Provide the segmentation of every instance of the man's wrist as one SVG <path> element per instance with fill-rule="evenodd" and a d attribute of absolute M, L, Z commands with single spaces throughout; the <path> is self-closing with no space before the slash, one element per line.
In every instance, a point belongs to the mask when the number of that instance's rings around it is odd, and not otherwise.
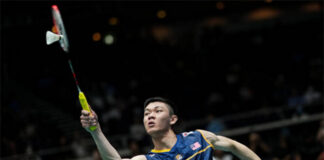
<path fill-rule="evenodd" d="M 92 131 L 89 129 L 88 128 L 88 133 L 89 131 L 91 135 L 97 135 L 101 133 L 102 133 L 102 131 L 100 127 L 98 125 L 96 129 Z"/>

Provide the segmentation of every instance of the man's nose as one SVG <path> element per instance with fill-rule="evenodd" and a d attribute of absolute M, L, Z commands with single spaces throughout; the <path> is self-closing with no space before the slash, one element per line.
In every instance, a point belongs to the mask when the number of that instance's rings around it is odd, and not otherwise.
<path fill-rule="evenodd" d="M 148 120 L 155 119 L 155 114 L 154 113 L 150 113 L 148 117 Z"/>

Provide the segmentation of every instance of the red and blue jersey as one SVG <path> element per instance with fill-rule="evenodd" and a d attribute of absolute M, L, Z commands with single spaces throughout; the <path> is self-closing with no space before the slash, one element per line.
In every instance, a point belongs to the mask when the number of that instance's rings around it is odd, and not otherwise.
<path fill-rule="evenodd" d="M 177 141 L 175 145 L 170 149 L 162 150 L 154 150 L 154 149 L 146 155 L 147 160 L 212 160 L 213 152 L 214 150 L 212 145 L 211 144 L 204 136 L 200 131 L 193 131 L 189 132 L 185 132 L 177 135 Z"/>

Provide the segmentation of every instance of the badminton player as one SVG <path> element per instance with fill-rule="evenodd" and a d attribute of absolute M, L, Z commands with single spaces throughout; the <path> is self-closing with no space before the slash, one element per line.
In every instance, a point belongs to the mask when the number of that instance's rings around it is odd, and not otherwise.
<path fill-rule="evenodd" d="M 144 113 L 143 122 L 147 133 L 151 136 L 154 147 L 150 152 L 145 155 L 138 155 L 132 158 L 123 160 L 212 160 L 213 150 L 221 150 L 230 152 L 242 160 L 261 160 L 254 152 L 244 145 L 234 140 L 203 130 L 197 130 L 188 132 L 184 132 L 176 135 L 172 128 L 173 125 L 177 122 L 178 118 L 173 109 L 174 106 L 172 102 L 167 99 L 160 97 L 154 97 L 147 99 L 144 103 Z M 103 160 L 122 160 L 118 152 L 116 150 L 109 142 L 102 132 L 98 122 L 98 118 L 94 111 L 92 111 L 92 117 L 87 110 L 82 110 L 80 118 L 82 126 L 90 133 L 95 142 Z M 91 126 L 97 126 L 97 129 L 92 131 L 88 128 Z"/>

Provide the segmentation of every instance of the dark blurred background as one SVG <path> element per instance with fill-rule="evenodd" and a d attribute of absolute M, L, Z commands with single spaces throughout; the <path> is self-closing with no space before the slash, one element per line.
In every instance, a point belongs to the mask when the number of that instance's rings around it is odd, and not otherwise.
<path fill-rule="evenodd" d="M 81 107 L 78 101 L 78 94 L 67 60 L 71 58 L 80 85 L 93 109 L 97 112 L 103 131 L 124 158 L 145 153 L 150 149 L 150 138 L 146 135 L 142 125 L 143 103 L 145 99 L 154 96 L 166 97 L 176 102 L 181 120 L 177 127 L 179 132 L 201 128 L 238 140 L 252 149 L 264 159 L 324 159 L 323 70 L 323 2 L 314 0 L 286 1 L 269 0 L 241 1 L 117 1 L 50 1 L 1 1 L 1 155 L 1 159 L 11 160 L 16 159 L 99 159 L 95 146 L 90 136 L 81 126 L 79 120 Z M 66 54 L 57 43 L 46 45 L 45 33 L 53 27 L 51 7 L 54 3 L 59 7 L 70 43 L 70 53 Z M 237 159 L 229 153 L 216 151 L 214 159 Z"/>

